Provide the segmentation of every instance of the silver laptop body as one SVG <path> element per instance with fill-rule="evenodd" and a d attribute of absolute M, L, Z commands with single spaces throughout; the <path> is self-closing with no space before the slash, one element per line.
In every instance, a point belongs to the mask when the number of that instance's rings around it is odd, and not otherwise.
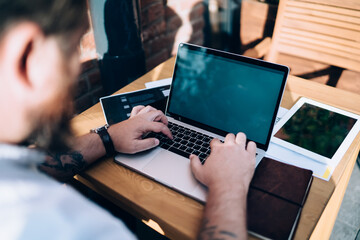
<path fill-rule="evenodd" d="M 176 136 L 188 136 L 198 134 L 196 139 L 193 143 L 202 143 L 198 139 L 218 138 L 223 141 L 227 133 L 245 132 L 249 140 L 254 141 L 257 145 L 256 166 L 262 160 L 268 147 L 277 113 L 282 97 L 289 70 L 288 67 L 221 51 L 189 44 L 181 43 L 178 50 L 169 97 L 165 113 L 171 126 L 175 129 L 188 129 Z M 191 171 L 188 155 L 180 154 L 178 150 L 174 148 L 179 144 L 169 143 L 173 145 L 163 144 L 164 146 L 133 155 L 119 154 L 115 157 L 115 162 L 125 166 L 180 192 L 202 202 L 206 202 L 207 189 L 194 178 Z M 189 139 L 180 141 L 177 143 L 186 142 L 186 146 L 191 145 Z M 192 153 L 197 153 L 201 150 L 206 150 L 202 147 Z M 206 156 L 202 160 L 206 160 Z"/>

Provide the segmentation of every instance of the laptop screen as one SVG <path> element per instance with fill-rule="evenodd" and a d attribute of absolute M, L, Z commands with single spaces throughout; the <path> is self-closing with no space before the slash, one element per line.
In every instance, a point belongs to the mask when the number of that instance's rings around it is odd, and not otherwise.
<path fill-rule="evenodd" d="M 175 118 L 178 117 L 182 120 L 189 123 L 224 136 L 227 133 L 244 132 L 249 139 L 259 144 L 268 145 L 274 122 L 285 84 L 288 71 L 287 67 L 282 66 L 210 49 L 186 44 L 180 44 L 175 67 L 167 111 L 169 115 Z"/>

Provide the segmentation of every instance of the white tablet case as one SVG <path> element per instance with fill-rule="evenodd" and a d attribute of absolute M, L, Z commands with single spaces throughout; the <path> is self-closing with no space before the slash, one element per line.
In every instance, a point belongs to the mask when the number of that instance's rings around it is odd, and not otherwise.
<path fill-rule="evenodd" d="M 360 116 L 356 114 L 334 107 L 329 105 L 318 102 L 314 100 L 302 97 L 296 103 L 281 119 L 274 127 L 274 133 L 277 133 L 281 128 L 296 112 L 304 103 L 307 103 L 316 106 L 353 118 L 357 120 L 356 122 L 339 147 L 331 159 L 298 146 L 273 136 L 272 141 L 277 144 L 284 147 L 301 154 L 314 160 L 329 165 L 333 165 L 337 163 L 344 155 L 347 150 L 350 146 L 352 142 L 360 131 Z"/>

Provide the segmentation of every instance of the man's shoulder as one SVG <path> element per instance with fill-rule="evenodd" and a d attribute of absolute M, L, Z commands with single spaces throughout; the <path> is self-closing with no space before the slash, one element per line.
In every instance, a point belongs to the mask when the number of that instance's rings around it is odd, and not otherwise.
<path fill-rule="evenodd" d="M 17 226 L 22 236 L 28 236 L 27 233 L 34 237 L 38 234 L 51 237 L 55 234 L 68 238 L 75 235 L 78 239 L 87 237 L 92 238 L 102 238 L 107 236 L 111 238 L 130 239 L 134 239 L 132 233 L 125 227 L 123 223 L 99 207 L 82 196 L 71 187 L 61 184 L 47 176 L 33 170 L 21 168 L 12 168 L 13 174 L 8 174 L 6 178 L 0 176 L 0 223 L 5 223 L 0 225 L 0 232 L 12 233 L 7 231 Z"/>

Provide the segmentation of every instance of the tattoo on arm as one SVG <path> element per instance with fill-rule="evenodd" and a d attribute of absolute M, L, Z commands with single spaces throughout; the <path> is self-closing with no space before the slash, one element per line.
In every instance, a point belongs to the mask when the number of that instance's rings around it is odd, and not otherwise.
<path fill-rule="evenodd" d="M 86 162 L 83 157 L 82 153 L 75 151 L 67 152 L 52 154 L 46 157 L 46 161 L 38 166 L 40 170 L 45 172 L 53 176 L 62 181 L 68 180 L 75 175 L 83 170 L 86 166 Z"/>
<path fill-rule="evenodd" d="M 208 219 L 204 219 L 203 226 L 199 235 L 199 239 L 202 240 L 220 240 L 237 239 L 238 237 L 236 234 L 226 230 L 222 230 L 217 227 L 219 226 L 214 225 L 210 225 Z"/>

